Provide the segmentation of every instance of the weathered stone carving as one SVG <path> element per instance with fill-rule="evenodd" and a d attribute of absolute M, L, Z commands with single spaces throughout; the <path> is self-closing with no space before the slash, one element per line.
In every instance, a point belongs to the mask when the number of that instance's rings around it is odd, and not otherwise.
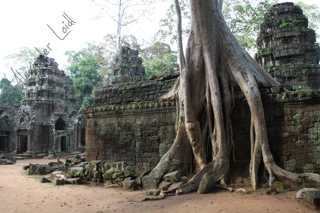
<path fill-rule="evenodd" d="M 271 88 L 261 88 L 265 105 L 265 111 L 267 122 L 269 138 L 276 161 L 290 171 L 305 172 L 320 172 L 320 123 L 319 60 L 319 50 L 315 42 L 314 31 L 307 27 L 308 22 L 300 8 L 291 3 L 276 4 L 267 14 L 258 39 L 259 51 L 256 58 L 268 73 L 269 72 L 282 83 L 283 87 Z M 170 89 L 175 79 L 171 77 L 152 81 L 131 80 L 127 78 L 122 81 L 116 81 L 104 87 L 99 87 L 95 92 L 95 106 L 86 112 L 87 121 L 86 126 L 88 147 L 87 152 L 90 160 L 101 159 L 111 162 L 122 162 L 132 165 L 139 171 L 152 167 L 165 152 L 173 141 L 175 133 L 174 127 L 175 117 L 175 103 L 158 100 L 160 96 Z M 239 164 L 248 165 L 250 153 L 249 114 L 247 104 L 239 94 L 236 108 L 233 113 L 234 133 L 235 151 L 233 164 Z M 247 168 L 237 172 L 248 171 Z M 295 24 L 290 24 L 290 20 Z M 122 69 L 123 73 L 127 69 Z M 115 75 L 119 74 L 118 70 Z"/>
<path fill-rule="evenodd" d="M 314 30 L 308 28 L 308 20 L 299 6 L 297 6 L 292 3 L 275 4 L 270 11 L 265 16 L 258 39 L 257 43 L 259 51 L 256 57 L 258 61 L 264 68 L 268 72 L 275 78 L 288 88 L 297 89 L 320 89 L 319 79 L 320 81 L 320 67 L 319 63 L 320 57 L 320 50 L 319 46 L 316 42 L 316 35 Z"/>
<path fill-rule="evenodd" d="M 166 78 L 155 80 L 144 80 L 146 79 L 141 59 L 138 55 L 138 51 L 124 47 L 116 58 L 111 83 L 103 87 L 100 87 L 95 90 L 95 106 L 90 109 L 86 112 L 86 133 L 87 152 L 89 160 L 102 159 L 108 162 L 121 162 L 126 166 L 133 166 L 138 173 L 148 170 L 154 166 L 160 158 L 170 146 L 175 136 L 175 111 L 176 107 L 174 101 L 161 101 L 160 96 L 167 92 L 173 84 L 177 76 L 167 76 Z"/>
<path fill-rule="evenodd" d="M 123 82 L 135 80 L 141 80 L 145 79 L 145 70 L 142 64 L 142 59 L 143 58 L 139 57 L 139 53 L 138 50 L 134 50 L 128 47 L 122 47 L 120 51 L 116 56 L 114 60 L 114 62 L 112 66 L 113 74 L 111 77 L 112 82 L 114 83 L 119 82 Z"/>
<path fill-rule="evenodd" d="M 31 155 L 38 154 L 47 154 L 50 152 L 69 152 L 78 150 L 80 146 L 82 125 L 79 121 L 77 106 L 72 91 L 72 81 L 67 77 L 63 71 L 59 70 L 58 65 L 53 59 L 43 55 L 38 56 L 28 74 L 28 78 L 25 83 L 25 97 L 22 104 L 11 114 L 12 124 L 10 127 L 10 131 L 6 131 L 10 138 L 9 143 L 11 148 L 6 151 L 16 151 L 18 154 L 23 153 L 27 153 Z M 57 126 L 57 123 L 65 125 Z M 2 130 L 0 125 L 0 132 Z"/>

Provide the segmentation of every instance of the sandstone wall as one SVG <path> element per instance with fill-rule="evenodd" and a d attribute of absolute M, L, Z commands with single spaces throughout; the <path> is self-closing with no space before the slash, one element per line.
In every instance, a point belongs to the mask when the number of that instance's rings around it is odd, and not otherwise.
<path fill-rule="evenodd" d="M 168 91 L 173 85 L 177 76 L 167 76 L 169 77 L 157 80 L 135 80 L 118 82 L 96 89 L 95 94 L 95 106 L 88 110 L 86 114 L 86 145 L 87 155 L 89 160 L 105 160 L 108 162 L 121 164 L 123 166 L 133 166 L 139 174 L 140 173 L 154 167 L 161 157 L 170 147 L 175 137 L 175 131 L 176 107 L 174 101 L 161 101 L 160 97 Z"/>

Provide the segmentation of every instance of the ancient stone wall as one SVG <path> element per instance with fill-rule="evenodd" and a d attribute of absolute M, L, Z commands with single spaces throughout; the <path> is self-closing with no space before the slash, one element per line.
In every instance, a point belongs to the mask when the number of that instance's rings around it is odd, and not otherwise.
<path fill-rule="evenodd" d="M 156 165 L 160 158 L 169 148 L 175 136 L 175 115 L 176 107 L 174 101 L 161 101 L 160 97 L 170 89 L 173 85 L 177 76 L 168 76 L 164 78 L 156 80 L 145 80 L 144 69 L 141 63 L 141 58 L 137 57 L 137 52 L 124 46 L 115 61 L 114 75 L 106 86 L 97 88 L 95 92 L 95 106 L 88 110 L 86 114 L 87 125 L 86 126 L 86 133 L 87 155 L 90 160 L 103 159 L 112 162 L 117 162 L 124 165 L 134 166 L 137 172 L 142 172 L 151 168 Z"/>
<path fill-rule="evenodd" d="M 264 96 L 264 101 L 270 103 L 266 105 L 266 113 L 268 118 L 269 126 L 274 128 L 269 130 L 270 140 L 277 157 L 280 164 L 290 171 L 307 172 L 320 172 L 320 140 L 319 136 L 320 94 L 320 67 L 319 63 L 320 55 L 319 46 L 316 42 L 316 38 L 314 30 L 308 28 L 308 21 L 301 8 L 291 3 L 281 3 L 273 6 L 271 10 L 265 16 L 264 22 L 261 26 L 261 31 L 257 42 L 259 51 L 258 50 L 257 59 L 266 71 L 268 72 L 282 84 L 282 88 L 274 88 Z"/>
<path fill-rule="evenodd" d="M 289 171 L 304 172 L 315 172 L 320 173 L 320 131 L 319 127 L 320 105 L 320 93 L 315 93 L 312 95 L 302 95 L 301 92 L 293 92 L 289 93 L 285 91 L 273 91 L 266 89 L 262 91 L 270 145 L 276 161 L 280 165 Z M 246 102 L 240 97 L 238 97 L 240 101 L 234 110 L 233 114 L 234 130 L 234 139 L 236 148 L 235 157 L 235 163 L 246 168 L 250 160 L 250 132 L 249 134 L 250 124 L 249 109 Z"/>
<path fill-rule="evenodd" d="M 319 85 L 320 77 L 319 67 L 320 51 L 319 46 L 316 42 L 316 32 L 308 27 L 308 20 L 299 6 L 297 6 L 292 3 L 275 4 L 270 11 L 265 14 L 264 21 L 261 26 L 261 31 L 257 39 L 258 52 L 256 57 L 258 61 L 263 67 L 265 71 L 269 72 L 272 76 L 289 89 L 320 89 L 320 83 Z"/>
<path fill-rule="evenodd" d="M 319 48 L 315 41 L 315 34 L 313 30 L 308 28 L 308 21 L 300 8 L 291 3 L 276 4 L 266 15 L 258 40 L 258 52 L 256 58 L 263 68 L 281 83 L 281 87 L 267 88 L 261 88 L 264 105 L 270 145 L 276 160 L 280 165 L 291 171 L 320 172 L 320 83 Z M 113 162 L 121 162 L 136 166 L 139 170 L 146 165 L 150 168 L 156 163 L 174 140 L 175 104 L 170 102 L 160 102 L 159 97 L 170 89 L 175 79 L 171 78 L 155 81 L 143 81 L 143 75 L 134 76 L 133 72 L 125 74 L 126 69 L 121 69 L 121 72 L 115 71 L 115 79 L 121 79 L 125 81 L 115 81 L 107 86 L 97 89 L 95 95 L 96 105 L 87 112 L 87 152 L 90 159 L 102 159 Z M 235 153 L 233 153 L 233 164 L 241 164 L 241 172 L 248 176 L 248 169 L 242 169 L 248 167 L 250 158 L 250 112 L 244 97 L 239 93 L 236 97 L 237 104 L 233 112 Z M 116 66 L 132 70 L 130 63 L 125 66 L 121 65 Z M 133 63 L 136 70 L 144 70 L 137 63 Z M 133 57 L 126 55 L 122 57 L 137 59 L 137 54 Z M 124 73 L 124 77 L 120 77 L 118 73 Z M 131 52 L 125 49 L 126 53 Z"/>

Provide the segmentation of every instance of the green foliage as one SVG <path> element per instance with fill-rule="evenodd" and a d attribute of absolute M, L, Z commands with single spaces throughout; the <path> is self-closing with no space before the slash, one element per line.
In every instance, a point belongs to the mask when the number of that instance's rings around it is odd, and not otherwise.
<path fill-rule="evenodd" d="M 256 52 L 256 40 L 260 25 L 263 21 L 265 13 L 270 9 L 272 5 L 278 3 L 278 0 L 224 0 L 224 7 L 223 11 L 226 22 L 242 46 L 250 52 Z M 169 42 L 172 44 L 176 44 L 177 40 L 176 25 L 176 16 L 174 4 L 172 2 L 167 12 L 166 17 L 161 20 L 161 26 L 157 35 L 159 40 Z M 317 5 L 309 5 L 302 2 L 296 3 L 303 9 L 305 14 L 309 20 L 309 24 L 312 29 L 319 30 L 320 28 L 320 11 Z M 190 20 L 190 6 L 187 0 L 180 0 L 183 22 L 183 37 L 185 38 L 189 35 L 191 21 Z M 282 23 L 280 27 L 284 28 L 289 27 L 290 23 Z"/>
<path fill-rule="evenodd" d="M 256 37 L 259 30 L 259 27 L 263 20 L 264 15 L 267 10 L 269 10 L 272 5 L 278 2 L 277 0 L 224 0 L 224 8 L 223 12 L 227 23 L 231 30 L 235 35 L 239 41 L 242 46 L 249 50 L 255 49 L 256 45 Z M 158 39 L 162 41 L 167 41 L 169 40 L 171 44 L 175 44 L 177 42 L 176 23 L 176 16 L 174 3 L 172 3 L 168 10 L 165 18 L 161 20 L 161 27 L 158 33 Z M 185 0 L 180 0 L 183 22 L 183 37 L 187 37 L 190 31 L 191 20 L 190 8 L 189 1 Z"/>
<path fill-rule="evenodd" d="M 173 73 L 177 71 L 177 58 L 176 54 L 171 51 L 170 46 L 164 43 L 157 42 L 150 47 L 143 50 L 141 56 L 142 54 L 143 60 L 143 64 L 145 68 L 147 77 L 158 76 Z"/>
<path fill-rule="evenodd" d="M 90 99 L 93 89 L 101 78 L 99 71 L 101 68 L 100 60 L 102 60 L 101 56 L 96 46 L 88 45 L 88 47 L 77 52 L 74 51 L 65 53 L 69 58 L 70 65 L 68 69 L 70 76 L 73 82 L 74 89 L 77 95 L 80 99 L 82 108 L 86 106 L 90 103 Z"/>
<path fill-rule="evenodd" d="M 262 23 L 264 18 L 264 14 L 272 7 L 272 5 L 278 2 L 277 0 L 258 0 L 254 1 L 250 0 L 226 0 L 224 6 L 224 14 L 226 21 L 230 28 L 232 32 L 236 37 L 242 46 L 248 50 L 248 51 L 253 52 L 256 50 L 256 41 L 257 35 L 259 31 L 261 23 Z"/>
<path fill-rule="evenodd" d="M 285 20 L 282 20 L 282 21 L 279 26 L 281 29 L 290 27 L 291 25 L 291 23 Z"/>
<path fill-rule="evenodd" d="M 83 99 L 80 110 L 83 110 L 91 106 L 93 106 L 94 102 L 94 98 L 91 96 L 85 96 Z"/>
<path fill-rule="evenodd" d="M 146 74 L 148 77 L 155 76 L 161 76 L 159 75 L 174 73 L 177 69 L 177 56 L 171 53 L 167 53 L 158 57 L 150 58 L 152 59 L 147 59 L 144 61 L 145 71 L 146 69 Z"/>
<path fill-rule="evenodd" d="M 19 86 L 18 85 L 14 86 L 11 83 L 8 79 L 4 78 L 0 80 L 0 104 L 3 105 L 14 106 L 20 104 L 21 100 L 22 100 L 23 96 L 22 88 Z"/>

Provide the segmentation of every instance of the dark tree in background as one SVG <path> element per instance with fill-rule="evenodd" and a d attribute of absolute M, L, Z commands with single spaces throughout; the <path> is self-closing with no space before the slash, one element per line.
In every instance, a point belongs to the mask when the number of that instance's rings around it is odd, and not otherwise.
<path fill-rule="evenodd" d="M 15 106 L 19 105 L 23 98 L 22 86 L 20 85 L 12 85 L 12 84 L 8 79 L 4 78 L 0 80 L 0 104 L 3 105 L 11 106 Z"/>

